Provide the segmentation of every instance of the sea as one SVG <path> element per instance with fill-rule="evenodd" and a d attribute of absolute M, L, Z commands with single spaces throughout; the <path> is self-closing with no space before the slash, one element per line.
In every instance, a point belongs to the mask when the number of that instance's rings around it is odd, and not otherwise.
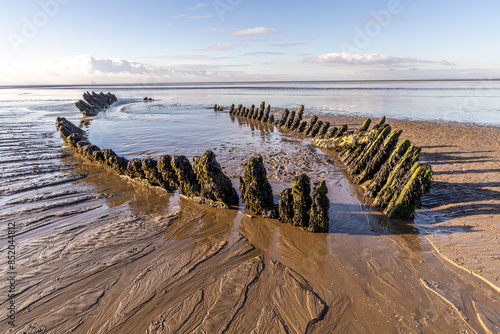
<path fill-rule="evenodd" d="M 13 87 L 0 87 L 0 111 L 19 109 L 36 109 L 40 111 L 43 105 L 48 109 L 67 104 L 68 109 L 86 91 L 110 91 L 120 99 L 140 99 L 146 96 L 176 108 L 195 109 L 216 104 L 227 107 L 231 104 L 259 105 L 262 100 L 274 107 L 294 109 L 303 104 L 307 111 L 371 117 L 385 117 L 399 119 L 461 122 L 494 125 L 500 125 L 500 81 L 368 81 L 346 82 L 270 82 L 248 83 L 193 83 L 150 85 L 108 85 L 43 87 L 39 86 Z"/>

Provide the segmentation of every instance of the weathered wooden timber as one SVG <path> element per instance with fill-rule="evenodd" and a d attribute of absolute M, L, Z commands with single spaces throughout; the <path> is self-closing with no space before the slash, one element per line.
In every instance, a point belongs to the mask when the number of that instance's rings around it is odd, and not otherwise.
<path fill-rule="evenodd" d="M 61 136 L 75 152 L 79 154 L 84 158 L 92 162 L 98 163 L 117 172 L 118 174 L 145 185 L 160 187 L 169 192 L 179 189 L 180 194 L 199 203 L 208 204 L 212 206 L 228 208 L 233 205 L 238 205 L 239 201 L 236 191 L 232 186 L 230 179 L 224 174 L 212 151 L 208 151 L 200 157 L 193 157 L 193 167 L 185 156 L 172 156 L 166 155 L 160 156 L 158 160 L 151 158 L 140 159 L 136 158 L 129 160 L 119 156 L 110 149 L 102 149 L 90 143 L 86 138 L 86 133 L 64 118 L 58 117 L 56 121 L 56 127 L 59 131 Z"/>
<path fill-rule="evenodd" d="M 385 184 L 378 193 L 374 203 L 375 206 L 383 209 L 386 207 L 393 196 L 399 194 L 399 192 L 411 175 L 407 175 L 412 173 L 411 169 L 418 167 L 414 164 L 418 161 L 421 149 L 420 147 L 410 146 L 406 152 L 388 176 Z"/>
<path fill-rule="evenodd" d="M 272 113 L 268 118 L 266 114 L 253 117 L 257 120 L 266 120 L 284 130 L 291 130 L 311 138 L 315 138 L 314 143 L 319 147 L 340 152 L 338 157 L 345 163 L 348 173 L 355 176 L 354 183 L 363 185 L 366 181 L 365 197 L 375 197 L 374 205 L 384 210 L 389 217 L 407 218 L 412 216 L 415 209 L 420 204 L 421 198 L 428 189 L 433 174 L 430 165 L 421 166 L 418 162 L 420 148 L 413 147 L 409 141 L 405 140 L 397 144 L 402 131 L 398 130 L 391 131 L 390 125 L 386 123 L 386 118 L 382 117 L 370 130 L 370 126 L 373 122 L 368 117 L 357 130 L 349 130 L 347 125 L 333 126 L 328 122 L 320 120 L 314 114 L 309 123 L 302 120 L 305 106 L 301 105 L 297 113 L 293 110 L 284 109 L 279 121 L 275 122 Z M 299 216 L 290 217 L 289 192 L 285 192 L 280 195 L 279 213 L 280 221 L 287 222 L 291 221 L 296 225 L 307 226 L 305 220 Z M 263 101 L 260 110 L 266 105 Z M 294 195 L 294 187 L 290 192 Z M 309 230 L 316 230 L 314 226 Z"/>
<path fill-rule="evenodd" d="M 420 206 L 423 195 L 428 191 L 433 174 L 433 172 L 429 164 L 424 165 L 419 165 L 414 171 L 410 178 L 406 183 L 398 196 L 394 196 L 384 212 L 389 218 L 402 218 L 406 219 L 414 217 L 415 208 Z"/>
<path fill-rule="evenodd" d="M 314 115 L 310 121 L 305 128 L 304 133 L 305 136 L 309 136 L 309 134 L 312 130 L 318 120 L 318 117 Z"/>
<path fill-rule="evenodd" d="M 287 223 L 292 224 L 293 222 L 294 211 L 293 208 L 293 202 L 292 189 L 290 188 L 285 188 L 281 193 L 279 197 L 279 203 L 278 207 L 279 221 L 283 223 Z"/>
<path fill-rule="evenodd" d="M 317 120 L 311 130 L 307 135 L 309 137 L 316 137 L 316 136 L 321 128 L 323 124 L 324 123 L 320 120 Z"/>
<path fill-rule="evenodd" d="M 359 174 L 373 158 L 380 149 L 386 138 L 389 134 L 391 130 L 390 126 L 386 126 L 378 135 L 378 136 L 367 145 L 365 150 L 350 164 L 349 163 L 348 172 L 351 174 Z"/>
<path fill-rule="evenodd" d="M 262 216 L 266 218 L 277 218 L 277 209 L 273 201 L 272 189 L 267 179 L 267 174 L 263 162 L 262 156 L 252 157 L 244 163 L 244 176 L 240 178 L 240 197 L 246 208 L 250 210 L 254 213 Z"/>
<path fill-rule="evenodd" d="M 330 202 L 327 196 L 328 189 L 324 180 L 315 185 L 313 192 L 309 223 L 308 231 L 313 233 L 320 232 L 328 232 L 329 228 L 329 216 Z"/>
<path fill-rule="evenodd" d="M 409 148 L 410 148 L 411 144 L 409 140 L 405 140 L 398 144 L 397 146 L 391 154 L 387 161 L 383 164 L 375 175 L 373 179 L 367 187 L 365 194 L 365 196 L 370 197 L 376 197 L 377 194 L 386 182 L 389 175 Z"/>
<path fill-rule="evenodd" d="M 291 128 L 289 129 L 294 131 L 298 129 L 302 121 L 303 114 L 304 110 L 304 105 L 301 105 L 298 110 L 297 114 L 290 127 Z"/>
<path fill-rule="evenodd" d="M 364 169 L 355 179 L 353 183 L 360 184 L 364 182 L 369 179 L 372 179 L 374 175 L 381 167 L 387 160 L 397 144 L 399 137 L 403 130 L 396 130 L 391 132 L 382 145 L 382 147 L 376 153 L 374 157 L 369 160 Z"/>
<path fill-rule="evenodd" d="M 287 121 L 290 113 L 288 109 L 285 108 L 281 118 L 277 125 L 279 127 L 283 127 Z"/>
<path fill-rule="evenodd" d="M 220 164 L 216 160 L 216 156 L 210 149 L 201 156 L 193 158 L 193 167 L 197 181 L 200 185 L 200 192 L 201 196 L 215 202 L 220 202 L 222 206 L 238 205 L 239 201 L 238 196 L 235 189 L 234 189 L 230 180 L 222 171 Z"/>
<path fill-rule="evenodd" d="M 310 178 L 305 174 L 301 174 L 292 180 L 293 213 L 294 212 L 292 221 L 293 225 L 298 226 L 308 226 L 309 222 L 310 210 L 312 201 L 310 193 L 311 189 L 310 184 Z"/>
<path fill-rule="evenodd" d="M 319 130 L 316 136 L 316 138 L 323 138 L 326 134 L 331 125 L 330 122 L 326 121 L 328 122 L 324 122 L 322 126 Z"/>
<path fill-rule="evenodd" d="M 75 105 L 80 111 L 84 116 L 95 116 L 101 111 L 108 109 L 117 99 L 115 95 L 110 93 L 105 94 L 102 92 L 98 93 L 92 92 L 85 92 L 83 95 L 83 100 L 76 101 Z"/>

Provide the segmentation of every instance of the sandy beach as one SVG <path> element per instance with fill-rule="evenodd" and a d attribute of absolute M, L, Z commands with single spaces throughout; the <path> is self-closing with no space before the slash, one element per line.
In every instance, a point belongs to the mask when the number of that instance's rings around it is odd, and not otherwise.
<path fill-rule="evenodd" d="M 500 65 L 498 40 L 500 1 L 381 1 L 256 1 L 230 0 L 198 1 L 99 1 L 39 0 L 35 1 L 4 1 L 0 15 L 0 278 L 0 334 L 395 334 L 500 334 Z"/>
<path fill-rule="evenodd" d="M 499 148 L 500 128 L 493 126 L 396 120 L 388 119 L 393 128 L 404 129 L 403 136 L 423 148 L 421 160 L 431 164 L 435 173 L 431 189 L 413 221 L 389 220 L 376 211 L 362 195 L 362 187 L 352 185 L 335 153 L 318 150 L 306 139 L 291 133 L 281 133 L 282 142 L 258 146 L 230 145 L 231 138 L 221 138 L 222 144 L 213 149 L 236 189 L 243 162 L 251 154 L 262 154 L 275 197 L 300 171 L 307 171 L 314 180 L 327 179 L 330 201 L 330 233 L 309 234 L 306 230 L 244 213 L 243 208 L 227 210 L 200 205 L 161 190 L 144 187 L 79 158 L 60 139 L 54 129 L 25 121 L 1 125 L 1 219 L 15 224 L 17 249 L 16 328 L 0 321 L 0 331 L 11 333 L 363 333 L 397 332 L 418 333 L 497 333 L 500 327 L 500 270 L 498 252 L 500 248 Z M 279 129 L 234 116 L 232 122 L 263 137 Z M 320 115 L 334 124 L 347 124 L 354 129 L 362 123 L 362 118 L 333 115 Z M 6 298 L 1 295 L 2 319 L 6 316 Z M 2 278 L 7 276 L 6 266 L 1 267 Z"/>
<path fill-rule="evenodd" d="M 499 127 L 447 122 L 431 122 L 391 120 L 394 129 L 403 129 L 403 137 L 422 147 L 421 162 L 431 164 L 434 173 L 431 191 L 423 200 L 423 207 L 416 216 L 414 223 L 423 229 L 425 237 L 445 259 L 456 265 L 484 278 L 498 291 L 500 291 L 500 264 L 498 255 L 500 219 L 499 215 L 500 201 L 500 131 Z M 337 116 L 331 120 L 340 124 L 361 124 L 363 119 L 350 117 L 344 118 Z"/>

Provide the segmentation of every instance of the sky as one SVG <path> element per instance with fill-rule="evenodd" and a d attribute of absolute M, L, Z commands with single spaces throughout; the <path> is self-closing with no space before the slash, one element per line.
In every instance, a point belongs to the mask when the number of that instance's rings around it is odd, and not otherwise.
<path fill-rule="evenodd" d="M 165 0 L 121 1 L 73 0 L 0 0 L 0 85 L 139 83 L 266 81 L 463 79 L 500 79 L 500 42 L 497 36 L 500 29 L 500 2 L 491 0 L 370 0 L 289 1 L 279 0 L 194 0 L 173 1 Z"/>

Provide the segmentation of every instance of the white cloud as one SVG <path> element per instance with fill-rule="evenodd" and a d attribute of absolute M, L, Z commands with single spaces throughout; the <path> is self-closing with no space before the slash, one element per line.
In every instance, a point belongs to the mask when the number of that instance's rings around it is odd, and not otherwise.
<path fill-rule="evenodd" d="M 325 64 L 330 64 L 334 65 L 338 64 L 347 65 L 373 65 L 392 66 L 427 63 L 441 63 L 443 62 L 438 62 L 418 59 L 409 57 L 396 57 L 385 54 L 362 54 L 342 52 L 343 53 L 332 53 L 311 57 L 306 59 L 307 62 Z"/>
<path fill-rule="evenodd" d="M 157 82 L 188 81 L 197 81 L 225 79 L 231 76 L 239 75 L 243 77 L 244 73 L 227 69 L 231 66 L 218 65 L 187 65 L 165 66 L 152 65 L 144 63 L 116 58 L 97 58 L 90 55 L 79 55 L 79 56 L 42 60 L 21 61 L 5 63 L 0 63 L 0 85 L 33 84 L 85 84 L 94 81 L 98 83 L 134 83 Z"/>
<path fill-rule="evenodd" d="M 252 52 L 250 53 L 246 53 L 243 55 L 248 56 L 258 56 L 275 55 L 283 55 L 286 53 L 276 52 Z"/>
<path fill-rule="evenodd" d="M 297 42 L 293 43 L 280 43 L 272 44 L 273 46 L 282 47 L 290 47 L 302 45 L 306 45 L 309 43 L 300 42 Z"/>
<path fill-rule="evenodd" d="M 252 43 L 256 42 L 269 41 L 269 39 L 267 38 L 232 38 L 232 40 L 242 43 Z"/>
<path fill-rule="evenodd" d="M 208 6 L 208 4 L 199 2 L 195 4 L 195 6 L 188 8 L 186 9 L 189 10 L 195 10 L 195 9 L 203 7 Z"/>
<path fill-rule="evenodd" d="M 172 16 L 170 17 L 174 19 L 180 18 L 199 19 L 212 18 L 216 16 L 213 14 L 197 15 L 193 15 L 186 13 L 185 14 L 181 14 Z M 188 11 L 193 11 L 199 8 L 201 8 L 209 5 L 206 3 L 198 2 L 192 7 L 185 9 Z"/>
<path fill-rule="evenodd" d="M 108 74 L 118 74 L 123 73 L 135 75 L 136 74 L 148 74 L 152 71 L 152 67 L 143 63 L 129 61 L 118 58 L 95 58 L 89 55 L 90 56 L 84 57 L 90 64 L 91 72 L 101 73 Z"/>
<path fill-rule="evenodd" d="M 226 51 L 234 49 L 236 46 L 235 44 L 231 43 L 217 43 L 214 45 L 212 45 L 204 49 L 198 49 L 194 51 L 206 51 L 211 52 Z"/>
<path fill-rule="evenodd" d="M 263 34 L 269 34 L 278 33 L 282 32 L 282 30 L 266 28 L 262 27 L 257 27 L 255 28 L 251 28 L 243 30 L 237 30 L 230 33 L 229 35 L 234 36 L 250 35 Z"/>
<path fill-rule="evenodd" d="M 180 59 L 185 60 L 206 61 L 219 60 L 226 59 L 230 59 L 235 57 L 226 57 L 228 56 L 222 57 L 214 57 L 206 55 L 188 54 L 184 55 L 164 55 L 148 57 L 144 57 L 144 58 L 165 59 Z"/>
<path fill-rule="evenodd" d="M 446 66 L 455 66 L 455 64 L 450 62 L 446 60 L 442 60 L 440 63 L 441 65 Z"/>

